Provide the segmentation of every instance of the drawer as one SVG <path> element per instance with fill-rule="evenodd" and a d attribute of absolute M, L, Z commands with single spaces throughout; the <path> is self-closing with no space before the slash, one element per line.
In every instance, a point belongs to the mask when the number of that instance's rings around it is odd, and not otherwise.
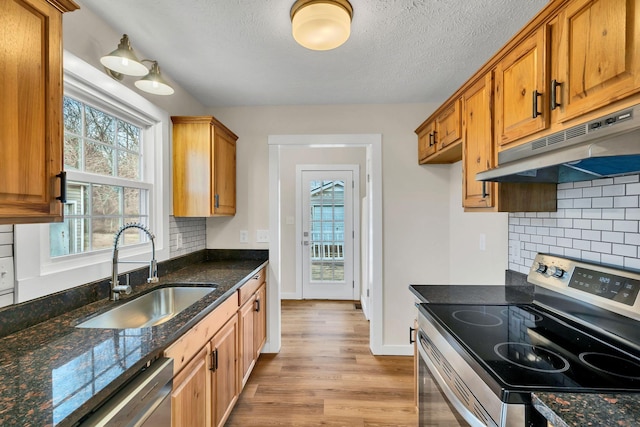
<path fill-rule="evenodd" d="M 240 288 L 238 292 L 238 301 L 240 307 L 257 291 L 261 284 L 266 283 L 266 268 L 263 268 Z"/>
<path fill-rule="evenodd" d="M 174 359 L 174 375 L 178 373 L 213 337 L 218 330 L 220 330 L 231 317 L 235 316 L 238 309 L 238 298 L 234 295 L 232 295 L 217 307 L 206 317 L 192 328 L 165 350 L 165 356 L 170 357 Z"/>

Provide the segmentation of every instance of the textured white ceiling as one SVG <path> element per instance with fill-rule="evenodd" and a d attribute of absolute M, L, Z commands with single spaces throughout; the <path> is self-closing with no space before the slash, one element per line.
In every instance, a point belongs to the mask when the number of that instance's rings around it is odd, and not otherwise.
<path fill-rule="evenodd" d="M 80 0 L 81 5 L 92 10 L 119 32 L 128 34 L 135 49 L 152 53 L 164 72 L 207 106 L 218 106 L 442 102 L 464 82 L 546 4 L 548 0 L 351 0 L 354 10 L 351 38 L 342 46 L 332 51 L 319 52 L 308 50 L 296 44 L 291 35 L 289 12 L 294 0 Z M 113 40 L 114 50 L 119 40 Z"/>

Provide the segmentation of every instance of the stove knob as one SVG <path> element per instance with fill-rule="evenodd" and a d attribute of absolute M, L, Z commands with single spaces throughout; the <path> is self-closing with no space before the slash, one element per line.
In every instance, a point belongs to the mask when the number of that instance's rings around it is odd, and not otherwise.
<path fill-rule="evenodd" d="M 545 273 L 547 270 L 547 266 L 542 263 L 538 262 L 536 262 L 536 272 L 543 273 Z"/>
<path fill-rule="evenodd" d="M 551 276 L 559 278 L 563 277 L 563 276 L 565 272 L 562 268 L 554 266 L 552 266 L 548 268 L 548 274 Z"/>

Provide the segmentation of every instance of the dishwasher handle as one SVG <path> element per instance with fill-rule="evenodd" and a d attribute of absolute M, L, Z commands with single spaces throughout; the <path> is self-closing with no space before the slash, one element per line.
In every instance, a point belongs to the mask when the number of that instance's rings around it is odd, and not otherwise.
<path fill-rule="evenodd" d="M 171 426 L 170 399 L 167 399 L 172 391 L 173 365 L 173 358 L 160 358 L 139 374 L 124 387 L 112 397 L 85 421 L 81 423 L 79 427 L 140 427 L 162 404 L 164 411 L 168 402 L 168 414 L 162 418 L 167 418 L 167 426 Z"/>

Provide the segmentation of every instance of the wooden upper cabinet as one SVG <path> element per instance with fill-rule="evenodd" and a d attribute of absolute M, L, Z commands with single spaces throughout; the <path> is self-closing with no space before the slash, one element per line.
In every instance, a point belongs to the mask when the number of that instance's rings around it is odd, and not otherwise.
<path fill-rule="evenodd" d="M 236 146 L 237 136 L 212 116 L 173 116 L 172 120 L 173 124 L 173 214 L 178 217 L 201 217 L 234 215 L 236 207 Z"/>
<path fill-rule="evenodd" d="M 546 69 L 546 27 L 541 27 L 534 34 L 520 43 L 497 64 L 495 72 L 496 128 L 496 140 L 498 145 L 504 145 L 542 130 L 548 126 L 548 105 L 545 91 Z"/>
<path fill-rule="evenodd" d="M 640 91 L 640 5 L 637 0 L 574 0 L 559 14 L 558 29 L 560 39 L 557 55 L 558 75 L 551 77 L 559 83 L 555 94 L 560 109 L 558 116 L 560 120 L 567 120 L 607 105 Z"/>
<path fill-rule="evenodd" d="M 43 0 L 0 0 L 0 26 L 3 30 L 0 34 L 0 63 L 2 67 L 2 77 L 0 81 L 0 158 L 2 162 L 0 169 L 0 224 L 8 224 L 62 221 L 62 206 L 59 200 L 62 182 L 58 176 L 63 170 L 62 101 L 62 13 L 75 10 L 79 7 L 70 0 L 47 1 Z"/>
<path fill-rule="evenodd" d="M 489 169 L 494 166 L 494 156 L 492 132 L 492 103 L 493 85 L 492 76 L 489 72 L 485 77 L 481 79 L 467 90 L 463 96 L 464 111 L 463 174 L 463 207 L 468 208 L 489 208 L 494 206 L 495 192 L 493 187 L 498 184 L 478 182 L 475 178 L 476 174 Z"/>
<path fill-rule="evenodd" d="M 418 154 L 419 164 L 430 164 L 453 163 L 462 159 L 462 147 L 461 142 L 462 134 L 461 99 L 457 99 L 439 110 L 426 121 L 415 131 L 418 136 Z"/>
<path fill-rule="evenodd" d="M 461 140 L 462 136 L 462 103 L 461 99 L 457 99 L 446 108 L 436 119 L 436 133 L 438 150 L 442 150 L 448 146 Z"/>
<path fill-rule="evenodd" d="M 434 121 L 427 123 L 423 124 L 416 132 L 418 135 L 418 154 L 419 164 L 427 163 L 427 159 L 431 156 L 436 153 L 437 145 L 434 140 L 435 132 L 435 122 Z"/>

